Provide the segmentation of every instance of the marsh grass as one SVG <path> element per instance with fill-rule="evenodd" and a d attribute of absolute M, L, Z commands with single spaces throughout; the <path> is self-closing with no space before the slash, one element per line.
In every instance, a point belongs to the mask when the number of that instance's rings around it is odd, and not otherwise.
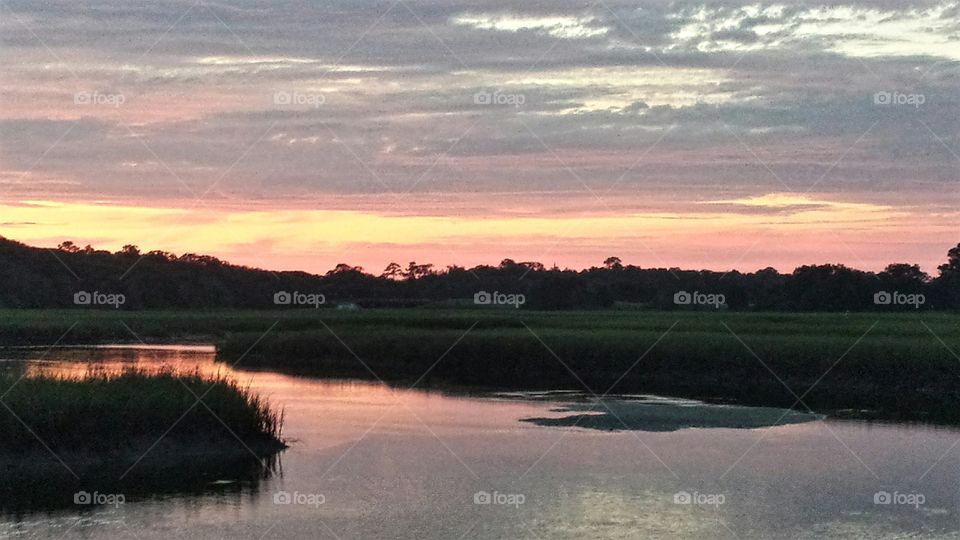
<path fill-rule="evenodd" d="M 293 370 L 314 375 L 377 378 L 421 385 L 464 385 L 506 389 L 567 389 L 617 393 L 650 392 L 760 405 L 808 407 L 818 411 L 852 409 L 885 418 L 960 420 L 960 363 L 951 350 L 960 350 L 960 319 L 952 315 L 874 314 L 628 313 L 617 312 L 517 313 L 460 312 L 408 312 L 391 320 L 382 313 L 363 317 L 325 319 L 331 329 L 229 334 L 217 344 L 219 357 L 234 361 L 244 355 L 242 366 Z"/>
<path fill-rule="evenodd" d="M 4 409 L 0 411 L 0 455 L 14 456 L 49 450 L 66 455 L 90 453 L 99 456 L 141 452 L 160 439 L 165 439 L 165 448 L 176 447 L 181 451 L 216 452 L 224 447 L 244 449 L 238 438 L 251 448 L 267 451 L 281 448 L 283 413 L 274 411 L 264 399 L 225 376 L 204 376 L 197 372 L 183 373 L 168 369 L 149 371 L 134 368 L 115 373 L 93 368 L 84 376 L 34 375 L 13 371 L 0 374 L 0 386 L 6 393 L 3 397 Z"/>
<path fill-rule="evenodd" d="M 418 385 L 464 385 L 506 389 L 589 389 L 597 393 L 648 392 L 767 405 L 792 406 L 801 395 L 804 403 L 817 410 L 870 409 L 885 417 L 943 419 L 949 422 L 960 421 L 960 337 L 960 315 L 948 313 L 804 313 L 705 311 L 535 311 L 520 309 L 419 309 L 220 311 L 0 310 L 0 343 L 15 345 L 49 345 L 62 337 L 61 343 L 137 342 L 137 336 L 149 342 L 203 340 L 217 342 L 219 358 L 239 362 L 238 367 L 278 369 L 321 376 L 363 377 L 410 383 L 422 378 Z M 454 347 L 450 348 L 472 325 L 473 329 Z M 653 345 L 642 361 L 631 367 Z"/>

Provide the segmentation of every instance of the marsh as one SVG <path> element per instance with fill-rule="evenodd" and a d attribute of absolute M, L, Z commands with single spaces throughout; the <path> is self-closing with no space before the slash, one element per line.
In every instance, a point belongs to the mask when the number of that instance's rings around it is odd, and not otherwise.
<path fill-rule="evenodd" d="M 0 519 L 0 537 L 18 536 L 105 539 L 133 535 L 141 539 L 301 537 L 358 538 L 624 538 L 649 537 L 698 538 L 782 538 L 815 537 L 893 538 L 911 534 L 949 538 L 960 533 L 956 512 L 954 474 L 958 457 L 949 451 L 960 434 L 956 429 L 913 424 L 883 424 L 815 417 L 789 423 L 774 422 L 767 411 L 743 415 L 695 401 L 643 396 L 608 396 L 605 400 L 617 414 L 636 406 L 690 408 L 703 417 L 716 416 L 724 421 L 696 427 L 675 424 L 670 431 L 640 424 L 612 429 L 536 425 L 529 418 L 564 419 L 594 405 L 590 396 L 574 392 L 455 393 L 409 389 L 368 381 L 303 377 L 267 370 L 247 371 L 215 361 L 213 348 L 109 348 L 55 349 L 38 361 L 43 351 L 3 353 L 4 358 L 50 374 L 83 374 L 92 362 L 104 370 L 174 368 L 232 377 L 285 411 L 284 434 L 291 444 L 274 468 L 259 475 L 223 467 L 203 477 L 183 478 L 201 486 L 153 485 L 154 493 L 133 490 L 124 505 L 67 506 L 58 510 L 21 509 Z M 923 494 L 923 505 L 876 504 L 883 493 Z"/>

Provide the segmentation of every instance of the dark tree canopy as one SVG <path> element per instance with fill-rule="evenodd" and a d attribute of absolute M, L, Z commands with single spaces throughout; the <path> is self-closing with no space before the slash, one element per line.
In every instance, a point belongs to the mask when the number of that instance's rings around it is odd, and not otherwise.
<path fill-rule="evenodd" d="M 342 263 L 322 276 L 301 272 L 274 272 L 229 264 L 211 256 L 190 253 L 179 255 L 162 251 L 141 252 L 137 246 L 127 245 L 114 254 L 64 241 L 55 249 L 36 248 L 0 238 L 0 306 L 41 308 L 74 307 L 74 294 L 81 291 L 119 293 L 127 297 L 123 309 L 192 307 L 209 308 L 274 308 L 274 295 L 280 291 L 324 294 L 328 306 L 351 302 L 362 306 L 473 305 L 474 294 L 481 291 L 525 295 L 527 308 L 552 309 L 634 308 L 693 309 L 674 297 L 682 292 L 723 295 L 725 309 L 762 310 L 841 311 L 884 309 L 960 309 L 960 244 L 950 249 L 935 279 L 911 263 L 893 263 L 877 274 L 836 264 L 804 265 L 785 275 L 770 267 L 750 273 L 636 267 L 611 255 L 600 266 L 578 271 L 545 266 L 538 262 L 504 259 L 496 266 L 482 265 L 470 268 L 453 265 L 437 271 L 432 264 L 391 263 L 377 276 L 366 273 L 363 268 Z M 898 304 L 897 299 L 923 297 L 920 305 Z"/>

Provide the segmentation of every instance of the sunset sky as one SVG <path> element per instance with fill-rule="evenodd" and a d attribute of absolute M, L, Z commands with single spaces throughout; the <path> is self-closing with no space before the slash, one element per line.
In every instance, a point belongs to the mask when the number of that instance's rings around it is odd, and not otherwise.
<path fill-rule="evenodd" d="M 835 262 L 872 270 L 893 262 L 916 262 L 931 274 L 960 237 L 960 2 L 859 1 L 771 3 L 607 0 L 503 2 L 499 0 L 393 1 L 67 1 L 0 0 L 0 235 L 33 245 L 54 246 L 64 240 L 114 250 L 127 243 L 149 250 L 207 253 L 244 265 L 323 272 L 343 261 L 378 273 L 389 261 L 473 265 L 509 258 L 577 268 L 600 264 L 610 254 L 639 266 L 754 270 L 770 265 L 786 272 L 801 264 Z"/>

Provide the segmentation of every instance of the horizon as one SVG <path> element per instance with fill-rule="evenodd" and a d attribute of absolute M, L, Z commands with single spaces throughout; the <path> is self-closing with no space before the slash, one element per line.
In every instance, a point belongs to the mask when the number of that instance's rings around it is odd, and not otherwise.
<path fill-rule="evenodd" d="M 9 221 L 0 224 L 0 235 L 32 246 L 53 248 L 65 241 L 114 252 L 127 244 L 137 245 L 143 253 L 154 250 L 210 255 L 234 264 L 274 271 L 304 271 L 321 275 L 342 262 L 372 271 L 393 262 L 428 262 L 438 267 L 496 265 L 505 258 L 579 270 L 599 265 L 610 255 L 642 268 L 674 268 L 750 272 L 769 267 L 786 274 L 803 265 L 838 264 L 866 271 L 880 272 L 889 264 L 903 263 L 916 264 L 932 276 L 960 235 L 947 223 L 938 226 L 939 234 L 915 244 L 895 244 L 889 241 L 890 231 L 882 227 L 872 233 L 888 239 L 863 240 L 857 248 L 871 247 L 870 252 L 859 252 L 823 224 L 808 224 L 810 231 L 754 229 L 748 221 L 743 225 L 755 233 L 746 237 L 726 238 L 728 231 L 717 225 L 707 236 L 705 224 L 731 219 L 727 213 L 700 214 L 694 224 L 674 225 L 682 218 L 666 213 L 592 217 L 588 215 L 544 219 L 535 215 L 505 216 L 492 220 L 468 216 L 384 215 L 353 210 L 281 210 L 243 209 L 228 211 L 222 215 L 185 218 L 189 223 L 168 225 L 165 233 L 153 234 L 159 223 L 175 222 L 190 211 L 180 208 L 145 208 L 126 205 L 59 203 L 47 201 L 27 201 L 5 207 Z M 308 224 L 319 230 L 328 230 L 335 241 L 305 251 L 292 231 Z M 262 231 L 265 239 L 228 246 L 223 231 L 239 227 L 244 231 Z M 367 241 L 353 232 L 341 232 L 359 222 L 370 237 L 389 238 L 390 243 Z M 560 226 L 578 230 L 581 236 L 558 238 L 545 232 Z M 630 225 L 647 227 L 642 241 L 630 231 Z M 57 214 L 53 224 L 45 224 L 36 216 Z M 832 246 L 819 245 L 825 235 L 839 240 Z M 690 242 L 681 249 L 673 245 L 678 237 Z M 70 223 L 71 235 L 60 234 L 63 223 Z M 119 223 L 122 228 L 103 229 L 104 222 Z M 503 250 L 504 238 L 515 239 L 515 244 Z M 445 235 L 437 233 L 442 226 L 458 232 Z M 799 205 L 805 203 L 780 201 L 774 204 Z M 38 234 L 11 235 L 15 232 L 32 231 Z M 824 213 L 819 208 L 808 212 L 818 215 Z M 844 207 L 860 211 L 858 204 Z M 776 242 L 789 237 L 790 244 Z"/>
<path fill-rule="evenodd" d="M 304 3 L 211 5 L 170 0 L 151 7 L 4 2 L 0 128 L 0 234 L 35 245 L 54 245 L 66 239 L 113 250 L 130 243 L 147 250 L 206 253 L 242 265 L 321 272 L 342 262 L 379 269 L 397 258 L 468 267 L 509 258 L 583 269 L 612 254 L 643 267 L 686 267 L 749 270 L 770 266 L 783 271 L 805 264 L 835 263 L 876 272 L 891 262 L 912 262 L 932 273 L 960 232 L 960 135 L 954 127 L 960 103 L 956 88 L 960 2 L 926 0 L 903 6 L 848 0 L 807 7 L 745 2 L 606 2 L 586 8 L 575 2 L 523 4 L 441 2 L 352 4 L 335 8 Z"/>
<path fill-rule="evenodd" d="M 708 268 L 688 268 L 676 266 L 647 266 L 639 265 L 615 255 L 610 255 L 603 260 L 589 266 L 573 267 L 545 263 L 541 261 L 503 258 L 498 261 L 484 262 L 471 266 L 453 265 L 438 265 L 426 260 L 415 260 L 405 261 L 398 259 L 386 263 L 383 270 L 350 263 L 343 260 L 325 271 L 312 271 L 294 268 L 290 269 L 273 269 L 239 263 L 207 253 L 191 251 L 177 252 L 159 249 L 155 251 L 162 251 L 178 257 L 186 255 L 213 256 L 228 265 L 243 267 L 251 270 L 277 273 L 290 272 L 303 272 L 319 277 L 335 272 L 338 266 L 345 265 L 352 269 L 368 275 L 381 277 L 388 265 L 397 264 L 401 266 L 414 263 L 429 266 L 434 273 L 443 274 L 452 268 L 460 268 L 470 271 L 481 267 L 496 268 L 506 261 L 511 261 L 518 265 L 541 264 L 544 270 L 553 270 L 582 272 L 597 268 L 605 268 L 606 258 L 615 258 L 625 268 L 634 268 L 645 271 L 658 270 L 688 272 L 706 272 L 728 274 L 735 272 L 747 275 L 771 268 L 783 275 L 790 275 L 802 267 L 831 266 L 842 266 L 852 270 L 877 274 L 895 265 L 909 265 L 916 266 L 931 279 L 937 278 L 940 266 L 949 262 L 949 254 L 945 252 L 942 261 L 928 269 L 916 263 L 908 261 L 891 261 L 879 270 L 860 268 L 834 262 L 826 262 L 802 264 L 790 269 L 783 269 L 772 266 L 762 266 L 751 270 Z M 46 246 L 32 245 L 0 235 L 0 241 L 8 241 L 21 244 L 28 248 L 52 251 L 63 249 L 63 244 L 69 244 L 71 249 L 81 254 L 87 247 L 98 253 L 118 254 L 123 250 L 119 248 L 111 250 L 98 246 L 78 244 L 66 238 L 56 245 Z M 123 244 L 132 246 L 138 250 L 137 261 L 125 272 L 129 272 L 139 263 L 139 259 L 148 255 L 152 250 L 148 250 L 134 244 Z M 67 264 L 57 258 L 60 263 L 72 272 Z M 960 248 L 959 244 L 948 249 Z"/>

